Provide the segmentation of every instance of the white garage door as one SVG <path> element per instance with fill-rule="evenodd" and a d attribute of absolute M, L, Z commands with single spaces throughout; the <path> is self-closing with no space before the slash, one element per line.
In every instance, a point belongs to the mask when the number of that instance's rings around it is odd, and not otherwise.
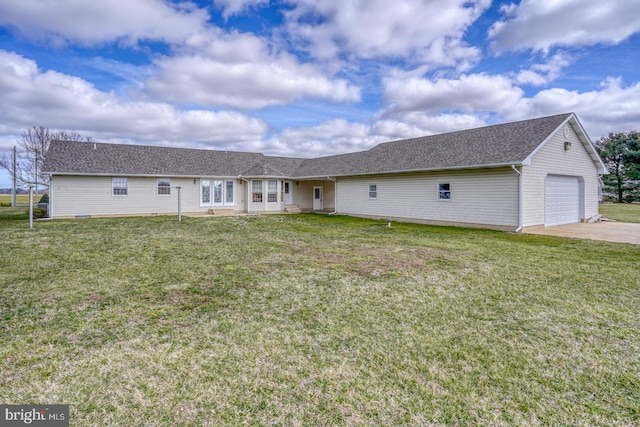
<path fill-rule="evenodd" d="M 579 222 L 580 220 L 580 183 L 577 177 L 559 176 L 550 175 L 546 178 L 545 185 L 545 226 L 551 226 Z"/>

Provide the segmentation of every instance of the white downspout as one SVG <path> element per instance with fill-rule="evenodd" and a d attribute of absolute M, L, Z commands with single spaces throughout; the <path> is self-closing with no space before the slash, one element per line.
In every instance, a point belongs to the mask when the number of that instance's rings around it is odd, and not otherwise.
<path fill-rule="evenodd" d="M 329 215 L 335 215 L 337 212 L 337 180 L 335 179 L 331 179 L 331 177 L 327 176 L 326 178 L 334 183 L 334 208 L 333 212 L 330 212 Z"/>
<path fill-rule="evenodd" d="M 250 193 L 249 195 L 250 188 L 249 181 L 244 178 L 241 176 L 239 176 L 240 180 L 244 181 L 248 184 L 246 184 L 247 190 L 246 195 L 247 213 L 249 214 L 251 213 L 250 208 Z"/>
<path fill-rule="evenodd" d="M 511 165 L 512 169 L 518 174 L 518 227 L 515 231 L 516 233 L 521 231 L 523 227 L 522 194 L 522 172 L 518 171 L 515 165 Z"/>

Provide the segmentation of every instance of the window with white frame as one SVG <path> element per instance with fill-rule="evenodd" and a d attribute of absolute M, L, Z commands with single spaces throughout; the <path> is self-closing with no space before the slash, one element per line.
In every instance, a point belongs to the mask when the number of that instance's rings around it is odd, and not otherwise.
<path fill-rule="evenodd" d="M 377 185 L 373 184 L 374 185 L 369 185 L 368 188 L 369 199 L 377 199 Z"/>
<path fill-rule="evenodd" d="M 169 178 L 158 178 L 157 181 L 157 195 L 170 195 L 171 193 L 171 182 Z"/>
<path fill-rule="evenodd" d="M 262 180 L 252 180 L 252 202 L 255 203 L 262 203 L 263 201 Z"/>
<path fill-rule="evenodd" d="M 112 178 L 112 195 L 115 196 L 127 196 L 128 194 L 128 179 L 126 178 Z"/>
<path fill-rule="evenodd" d="M 201 204 L 204 205 L 210 205 L 211 201 L 211 185 L 210 180 L 201 180 Z"/>
<path fill-rule="evenodd" d="M 234 181 L 229 180 L 225 182 L 226 187 L 225 190 L 225 203 L 228 204 L 233 204 L 234 200 Z"/>
<path fill-rule="evenodd" d="M 216 181 L 213 181 L 213 200 L 214 204 L 222 204 L 223 198 L 222 199 L 223 187 L 223 182 L 218 180 L 214 180 Z"/>
<path fill-rule="evenodd" d="M 438 200 L 450 200 L 451 198 L 451 187 L 450 183 L 439 183 L 438 186 Z"/>
<path fill-rule="evenodd" d="M 268 180 L 268 202 L 271 203 L 277 202 L 277 180 Z"/>

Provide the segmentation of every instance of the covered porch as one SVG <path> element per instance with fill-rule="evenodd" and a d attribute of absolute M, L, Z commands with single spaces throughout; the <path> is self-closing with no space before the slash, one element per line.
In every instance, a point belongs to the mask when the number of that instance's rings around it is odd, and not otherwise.
<path fill-rule="evenodd" d="M 287 200 L 286 187 L 285 188 L 285 210 L 290 211 L 297 206 L 301 212 L 334 212 L 336 209 L 336 184 L 334 180 L 329 178 L 323 179 L 314 179 L 296 180 L 288 181 L 290 194 L 289 200 Z"/>

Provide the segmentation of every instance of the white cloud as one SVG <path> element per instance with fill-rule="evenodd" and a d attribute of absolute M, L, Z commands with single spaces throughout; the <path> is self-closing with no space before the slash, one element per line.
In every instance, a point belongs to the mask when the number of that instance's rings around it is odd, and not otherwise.
<path fill-rule="evenodd" d="M 305 97 L 326 99 L 335 102 L 355 102 L 360 100 L 360 89 L 351 85 L 344 79 L 329 79 L 316 65 L 300 63 L 292 54 L 277 51 L 264 40 L 251 34 L 241 33 L 226 33 L 214 30 L 192 36 L 178 51 L 176 55 L 159 58 L 154 62 L 160 72 L 144 81 L 146 94 L 167 101 L 205 106 L 231 106 L 246 109 L 254 109 L 272 105 L 283 105 Z"/>
<path fill-rule="evenodd" d="M 372 135 L 370 126 L 360 123 L 355 123 L 340 119 L 335 119 L 310 127 L 289 128 L 282 131 L 277 135 L 264 143 L 262 150 L 271 154 L 305 157 L 310 157 L 359 151 L 369 148 L 388 139 L 377 135 Z"/>
<path fill-rule="evenodd" d="M 422 113 L 412 113 L 406 115 L 403 120 L 382 119 L 370 124 L 351 122 L 341 119 L 332 120 L 310 127 L 288 128 L 253 149 L 271 154 L 302 157 L 311 157 L 345 153 L 366 150 L 378 144 L 389 141 L 405 139 L 475 127 L 483 126 L 486 122 L 472 115 L 452 114 L 438 114 L 430 115 Z"/>
<path fill-rule="evenodd" d="M 251 7 L 256 7 L 268 4 L 270 0 L 214 0 L 214 3 L 222 9 L 223 13 L 223 17 L 226 19 L 233 15 L 238 14 L 246 10 Z"/>
<path fill-rule="evenodd" d="M 0 1 L 0 25 L 14 27 L 24 36 L 30 38 L 46 38 L 61 44 L 72 42 L 83 45 L 94 45 L 106 42 L 119 41 L 134 43 L 140 40 L 162 40 L 168 42 L 180 42 L 195 31 L 203 27 L 208 19 L 208 14 L 191 2 L 174 3 L 154 0 L 116 1 L 94 0 L 90 1 L 80 0 L 54 1 L 30 0 Z"/>
<path fill-rule="evenodd" d="M 401 79 L 393 77 L 386 79 L 384 97 L 391 105 L 384 115 L 394 117 L 399 113 L 418 111 L 433 113 L 444 111 L 476 112 L 501 110 L 517 104 L 523 95 L 523 91 L 514 85 L 510 79 L 498 75 L 473 74 L 462 76 L 458 79 L 442 79 L 432 80 L 416 77 Z"/>
<path fill-rule="evenodd" d="M 399 139 L 444 133 L 466 129 L 481 127 L 487 124 L 483 117 L 482 113 L 471 114 L 449 113 L 439 113 L 431 114 L 419 111 L 402 114 L 401 120 L 382 120 L 376 123 L 375 129 L 386 129 L 389 123 L 393 126 L 390 130 L 377 131 L 385 135 L 393 136 L 393 139 Z M 390 131 L 394 128 L 406 129 L 405 133 L 395 134 Z"/>
<path fill-rule="evenodd" d="M 0 114 L 3 118 L 0 134 L 16 134 L 33 125 L 40 125 L 56 129 L 74 129 L 97 140 L 120 139 L 131 139 L 141 143 L 169 143 L 176 144 L 193 143 L 212 146 L 225 147 L 229 144 L 261 140 L 268 129 L 266 123 L 237 112 L 223 111 L 216 112 L 200 110 L 181 111 L 167 104 L 146 102 L 128 102 L 119 98 L 115 94 L 99 91 L 94 86 L 82 79 L 52 71 L 41 72 L 35 62 L 16 54 L 0 50 L 0 91 L 3 95 L 3 101 L 0 105 Z"/>
<path fill-rule="evenodd" d="M 538 51 L 545 51 L 556 46 L 583 46 L 604 43 L 617 44 L 640 30 L 640 21 L 637 14 L 640 9 L 640 0 L 523 0 L 517 5 L 511 4 L 501 9 L 506 18 L 494 24 L 488 34 L 492 41 L 491 46 L 498 53 L 515 50 L 532 49 Z"/>
<path fill-rule="evenodd" d="M 558 113 L 571 112 L 576 112 L 591 138 L 598 138 L 611 132 L 634 130 L 638 130 L 640 125 L 640 82 L 625 87 L 620 78 L 611 78 L 603 82 L 600 89 L 587 92 L 572 91 L 560 88 L 554 88 L 541 91 L 531 98 L 523 98 L 514 108 L 502 111 L 502 115 L 507 121 L 524 119 Z"/>
<path fill-rule="evenodd" d="M 333 0 L 292 0 L 296 7 L 286 14 L 288 33 L 309 50 L 314 57 L 325 59 L 334 59 L 344 53 L 351 57 L 366 58 L 403 58 L 449 65 L 454 59 L 478 58 L 478 50 L 461 42 L 465 31 L 490 4 L 490 0 L 434 0 L 427 2 L 420 0 L 389 1 L 385 0 L 355 0 L 347 2 L 340 2 Z"/>
<path fill-rule="evenodd" d="M 547 84 L 559 77 L 565 68 L 571 64 L 571 59 L 569 55 L 562 53 L 557 53 L 546 61 L 545 63 L 534 64 L 527 70 L 523 70 L 517 73 L 515 77 L 515 82 L 519 84 L 528 84 L 534 86 L 539 86 Z"/>

